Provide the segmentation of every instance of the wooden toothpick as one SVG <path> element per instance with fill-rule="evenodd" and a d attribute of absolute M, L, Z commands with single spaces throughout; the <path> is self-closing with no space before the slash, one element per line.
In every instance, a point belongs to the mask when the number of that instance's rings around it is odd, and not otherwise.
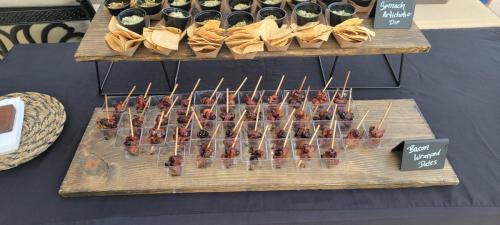
<path fill-rule="evenodd" d="M 338 88 L 337 87 L 336 91 L 335 91 L 333 96 L 330 101 L 326 111 L 329 111 L 334 102 L 336 96 L 338 92 Z"/>
<path fill-rule="evenodd" d="M 251 100 L 252 99 L 254 98 L 258 88 L 262 79 L 262 76 L 260 76 L 258 80 L 254 90 L 251 96 Z"/>
<path fill-rule="evenodd" d="M 348 103 L 347 110 L 348 114 L 350 111 L 352 99 L 352 88 L 350 88 L 349 95 Z"/>
<path fill-rule="evenodd" d="M 333 76 L 331 77 L 330 78 L 325 85 L 321 92 L 325 92 L 329 85 L 332 81 L 333 80 Z"/>
<path fill-rule="evenodd" d="M 234 129 L 233 127 L 233 132 L 235 132 L 238 126 L 241 122 L 247 112 L 246 108 L 240 117 L 235 125 Z"/>
<path fill-rule="evenodd" d="M 201 80 L 202 79 L 198 79 L 193 88 L 190 94 L 190 98 L 191 97 L 195 94 L 194 93 L 198 86 Z"/>
<path fill-rule="evenodd" d="M 134 132 L 132 123 L 132 119 L 131 112 L 130 108 L 128 108 L 129 122 L 130 123 L 131 137 L 134 137 Z"/>
<path fill-rule="evenodd" d="M 193 108 L 193 114 L 195 115 L 193 115 L 196 121 L 198 126 L 199 126 L 200 129 L 203 129 L 203 126 L 200 121 L 196 113 L 194 113 L 194 106 Z"/>
<path fill-rule="evenodd" d="M 317 125 L 314 131 L 313 137 L 312 135 L 310 142 L 309 140 L 308 146 L 309 145 L 311 145 L 317 134 L 319 130 L 320 126 L 321 125 Z"/>
<path fill-rule="evenodd" d="M 176 90 L 178 86 L 177 82 L 174 86 L 173 90 L 172 91 L 169 96 L 170 100 L 171 99 Z"/>
<path fill-rule="evenodd" d="M 258 149 L 261 149 L 261 147 L 265 138 L 266 133 L 267 133 L 269 126 L 268 124 L 265 128 L 260 141 L 258 147 Z"/>
<path fill-rule="evenodd" d="M 144 108 L 139 117 L 139 118 L 143 118 L 144 114 L 149 106 L 151 101 L 151 98 L 153 97 L 149 96 L 148 100 L 147 100 L 145 108 Z"/>
<path fill-rule="evenodd" d="M 344 82 L 341 96 L 341 99 L 345 98 L 344 97 L 345 90 L 350 76 L 351 71 L 348 71 L 347 74 L 346 78 Z"/>
<path fill-rule="evenodd" d="M 207 148 L 209 148 L 211 144 L 217 133 L 220 126 L 220 124 L 217 124 L 216 128 L 207 146 Z"/>
<path fill-rule="evenodd" d="M 284 143 L 283 144 L 283 148 L 287 147 L 286 146 L 286 144 L 290 135 L 292 126 L 291 125 L 288 129 L 285 139 Z M 293 124 L 293 121 L 292 122 Z"/>
<path fill-rule="evenodd" d="M 333 150 L 335 143 L 335 137 L 336 133 L 337 121 L 335 120 L 334 124 L 333 133 L 331 147 Z"/>
<path fill-rule="evenodd" d="M 307 78 L 307 75 L 305 75 L 300 85 L 298 90 L 301 91 L 304 85 Z"/>
<path fill-rule="evenodd" d="M 308 86 L 305 97 L 301 110 L 304 111 L 305 109 L 306 104 L 308 100 L 309 90 L 310 92 L 310 86 Z"/>
<path fill-rule="evenodd" d="M 240 84 L 234 93 L 235 96 L 240 90 L 247 80 L 247 77 L 244 78 L 244 79 Z"/>
<path fill-rule="evenodd" d="M 108 97 L 106 93 L 105 96 L 105 107 L 106 117 L 109 123 L 110 118 L 109 113 L 108 101 Z"/>
<path fill-rule="evenodd" d="M 286 128 L 290 121 L 292 121 L 292 116 L 293 118 L 296 109 L 293 109 L 286 122 L 283 128 L 284 129 L 286 130 Z"/>
<path fill-rule="evenodd" d="M 227 88 L 226 91 L 226 114 L 230 113 L 229 112 L 229 88 Z"/>
<path fill-rule="evenodd" d="M 144 95 L 144 99 L 146 99 L 147 96 L 149 91 L 152 84 L 152 82 L 149 82 L 149 83 L 146 90 Z"/>
<path fill-rule="evenodd" d="M 173 108 L 179 97 L 177 96 L 174 100 L 171 105 L 167 111 L 166 115 L 168 116 Z"/>
<path fill-rule="evenodd" d="M 335 120 L 335 119 L 338 105 L 335 105 L 331 120 L 329 127 L 331 130 L 332 128 L 333 121 Z"/>
<path fill-rule="evenodd" d="M 209 99 L 212 99 L 215 95 L 217 91 L 223 82 L 224 80 L 223 76 L 214 90 L 212 94 Z"/>
<path fill-rule="evenodd" d="M 123 102 L 124 104 L 128 104 L 127 103 L 130 97 L 136 88 L 136 86 L 134 85 L 126 97 Z"/>
<path fill-rule="evenodd" d="M 367 111 L 362 118 L 356 128 L 357 129 L 359 129 L 361 125 L 367 116 L 370 110 L 367 110 Z"/>
<path fill-rule="evenodd" d="M 239 135 L 241 132 L 241 130 L 242 126 L 239 126 L 237 132 L 236 131 L 236 136 L 235 136 L 231 146 L 231 148 L 234 148 L 235 142 L 236 144 L 236 140 L 237 140 Z"/>
<path fill-rule="evenodd" d="M 259 119 L 260 115 L 259 117 L 260 111 L 260 104 L 256 107 L 258 107 L 257 110 L 255 124 L 254 131 L 256 131 L 258 127 L 258 123 Z"/>
<path fill-rule="evenodd" d="M 381 129 L 382 125 L 388 114 L 391 108 L 392 104 L 392 101 L 388 106 L 385 112 L 383 117 L 379 123 L 377 128 L 380 129 Z"/>
<path fill-rule="evenodd" d="M 161 126 L 163 120 L 164 114 L 166 112 L 162 111 L 161 113 L 160 120 L 159 121 L 156 129 L 158 130 Z"/>
<path fill-rule="evenodd" d="M 285 75 L 282 75 L 282 77 L 278 85 L 274 94 L 274 95 L 278 95 L 278 93 L 285 77 Z"/>
<path fill-rule="evenodd" d="M 177 155 L 178 147 L 178 140 L 179 130 L 178 132 L 179 128 L 177 126 L 176 128 L 176 134 L 175 143 L 174 150 L 175 148 L 174 153 L 174 155 Z"/>
<path fill-rule="evenodd" d="M 286 101 L 287 97 L 288 99 L 289 93 L 290 92 L 287 92 L 282 101 L 278 109 L 280 109 L 280 111 Z"/>

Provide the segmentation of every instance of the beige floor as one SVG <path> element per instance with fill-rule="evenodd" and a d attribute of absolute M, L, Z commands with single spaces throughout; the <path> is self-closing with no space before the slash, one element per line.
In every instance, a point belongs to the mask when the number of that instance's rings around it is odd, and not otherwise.
<path fill-rule="evenodd" d="M 427 4 L 417 5 L 414 20 L 417 25 L 422 29 L 436 29 L 459 28 L 491 27 L 500 27 L 500 18 L 478 0 L 449 0 L 447 4 Z M 500 0 L 494 0 L 499 2 Z"/>

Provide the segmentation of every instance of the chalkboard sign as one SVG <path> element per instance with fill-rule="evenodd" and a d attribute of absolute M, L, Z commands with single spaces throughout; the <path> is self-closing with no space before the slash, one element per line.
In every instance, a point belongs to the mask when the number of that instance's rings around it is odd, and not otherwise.
<path fill-rule="evenodd" d="M 427 140 L 409 140 L 401 142 L 393 151 L 402 151 L 402 155 L 401 168 L 402 171 L 419 170 L 438 169 L 443 169 L 449 141 L 448 139 L 429 139 Z"/>
<path fill-rule="evenodd" d="M 374 28 L 378 29 L 381 28 L 405 28 L 407 29 L 411 27 L 414 13 L 415 9 L 415 0 L 378 0 L 377 2 L 375 15 Z"/>

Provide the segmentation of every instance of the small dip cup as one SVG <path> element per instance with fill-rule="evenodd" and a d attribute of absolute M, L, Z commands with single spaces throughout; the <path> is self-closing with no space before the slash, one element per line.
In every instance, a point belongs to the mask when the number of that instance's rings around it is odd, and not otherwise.
<path fill-rule="evenodd" d="M 242 143 L 242 157 L 244 162 L 246 162 L 247 169 L 251 171 L 254 170 L 271 169 L 271 161 L 268 154 L 265 141 L 263 142 L 260 149 L 264 152 L 262 153 L 261 158 L 255 159 L 253 159 L 252 155 L 250 152 L 250 150 L 256 149 L 260 143 L 260 139 L 258 140 L 243 140 Z"/>
<path fill-rule="evenodd" d="M 321 157 L 320 161 L 323 168 L 334 168 L 338 166 L 345 157 L 346 153 L 342 145 L 342 140 L 339 138 L 332 139 L 330 138 L 328 139 L 318 139 L 319 145 L 320 157 Z M 332 156 L 324 153 L 330 151 L 331 143 L 333 140 L 334 142 L 334 148 L 336 151 L 336 155 L 333 156 L 335 157 L 330 157 Z"/>
<path fill-rule="evenodd" d="M 179 146 L 178 145 L 177 154 L 183 157 L 183 159 L 181 165 L 177 166 L 172 166 L 166 165 L 166 163 L 169 159 L 169 158 L 175 154 L 175 144 L 169 144 L 165 147 L 160 147 L 157 156 L 157 167 L 160 168 L 165 168 L 166 172 L 172 176 L 179 176 L 181 175 L 186 161 L 189 160 L 186 154 L 186 149 L 187 147 Z"/>
<path fill-rule="evenodd" d="M 221 5 L 222 0 L 200 0 L 199 3 L 200 6 L 203 11 L 208 10 L 220 11 Z M 214 1 L 218 2 L 218 4 L 212 5 L 205 5 L 205 2 L 216 2 Z"/>
<path fill-rule="evenodd" d="M 355 8 L 351 5 L 346 3 L 338 2 L 340 3 L 333 3 L 329 5 L 328 6 L 330 24 L 331 26 L 335 26 L 343 22 L 344 21 L 349 19 L 353 17 L 353 15 L 357 12 Z M 334 13 L 334 11 L 343 11 L 347 13 L 346 15 L 339 15 Z"/>
<path fill-rule="evenodd" d="M 278 2 L 273 4 L 269 2 L 270 3 L 266 3 L 266 0 L 261 0 L 261 8 L 274 7 L 280 8 L 281 4 L 282 4 L 282 0 L 281 0 Z"/>
<path fill-rule="evenodd" d="M 124 10 L 118 14 L 117 18 L 120 25 L 121 25 L 134 32 L 138 34 L 142 34 L 143 30 L 143 29 L 146 25 L 146 13 L 143 9 L 139 8 L 130 8 L 125 10 Z M 125 17 L 132 16 L 134 15 L 144 18 L 140 22 L 133 24 L 126 25 L 122 23 L 122 19 Z"/>
<path fill-rule="evenodd" d="M 321 2 L 325 4 L 325 6 L 327 6 L 333 3 L 340 3 L 345 1 L 343 0 L 320 0 Z"/>
<path fill-rule="evenodd" d="M 309 0 L 292 0 L 292 2 L 295 6 L 296 5 L 303 3 L 308 3 L 313 1 Z"/>
<path fill-rule="evenodd" d="M 210 168 L 213 163 L 215 156 L 219 154 L 216 150 L 217 148 L 217 142 L 213 139 L 210 148 L 212 151 L 210 155 L 206 157 L 201 156 L 200 153 L 201 147 L 204 146 L 208 145 L 208 144 L 210 140 L 208 139 L 194 139 L 189 142 L 191 143 L 190 144 L 189 153 L 192 160 L 191 160 L 196 167 L 196 168 L 203 169 Z"/>
<path fill-rule="evenodd" d="M 359 6 L 364 7 L 368 7 L 372 0 L 351 0 L 353 3 Z"/>
<path fill-rule="evenodd" d="M 169 6 L 174 8 L 178 8 L 188 11 L 191 9 L 191 2 L 190 0 L 186 0 L 186 3 L 182 5 L 176 5 L 174 2 L 174 0 L 168 0 L 169 4 Z"/>
<path fill-rule="evenodd" d="M 266 143 L 270 158 L 272 167 L 274 169 L 286 169 L 289 164 L 293 161 L 293 157 L 291 139 L 290 137 L 284 147 L 288 149 L 288 152 L 280 152 L 278 149 L 283 147 L 285 139 L 268 139 L 267 138 Z M 279 152 L 282 155 L 278 155 Z"/>
<path fill-rule="evenodd" d="M 280 8 L 276 7 L 265 7 L 267 8 L 262 8 L 262 9 L 258 11 L 258 17 L 262 20 L 271 15 L 276 17 L 278 19 L 274 19 L 278 25 L 280 27 L 281 27 L 287 14 L 286 15 L 286 11 Z"/>
<path fill-rule="evenodd" d="M 162 16 L 165 21 L 165 25 L 168 27 L 174 27 L 183 30 L 185 29 L 187 24 L 190 19 L 191 16 L 189 12 L 183 9 L 179 8 L 166 8 L 162 10 Z M 185 17 L 179 18 L 181 17 L 176 17 L 169 15 L 172 13 L 180 13 Z"/>
<path fill-rule="evenodd" d="M 348 135 L 350 130 L 355 128 L 356 127 L 358 123 L 356 122 L 342 122 L 338 124 L 341 131 L 342 141 L 343 144 L 346 149 L 353 149 L 358 147 L 365 139 L 366 141 L 367 132 L 364 124 L 361 125 L 359 129 L 360 133 L 360 137 L 357 139 L 347 138 Z M 347 126 L 345 125 L 348 124 Z"/>
<path fill-rule="evenodd" d="M 319 16 L 322 12 L 322 10 L 321 6 L 315 3 L 309 2 L 305 2 L 299 4 L 295 6 L 294 10 L 296 14 L 297 18 L 297 23 L 300 27 L 310 22 L 315 22 L 319 20 Z M 316 16 L 310 17 L 304 17 L 300 15 L 299 16 L 299 11 L 305 11 L 309 13 L 313 13 L 317 15 Z"/>
<path fill-rule="evenodd" d="M 205 21 L 210 20 L 218 20 L 220 21 L 222 17 L 221 13 L 219 11 L 211 10 L 205 10 L 207 11 L 202 11 L 197 13 L 194 17 L 195 23 L 199 26 L 203 26 Z M 220 102 L 220 99 L 219 100 Z"/>
<path fill-rule="evenodd" d="M 217 150 L 215 151 L 219 154 L 217 156 L 221 163 L 221 168 L 226 169 L 235 168 L 241 159 L 242 155 L 241 140 L 239 137 L 235 142 L 234 147 L 237 151 L 239 153 L 237 156 L 230 158 L 225 157 L 224 153 L 225 153 L 226 148 L 230 148 L 234 140 L 235 139 L 217 139 L 216 142 Z"/>
<path fill-rule="evenodd" d="M 231 9 L 231 11 L 235 12 L 236 11 L 243 11 L 250 12 L 252 7 L 252 0 L 230 0 L 229 3 L 229 5 Z M 235 9 L 234 7 L 239 4 L 244 4 L 248 5 L 248 7 L 243 9 Z M 253 20 L 253 17 L 252 18 Z"/>
<path fill-rule="evenodd" d="M 313 140 L 311 144 L 313 151 L 309 153 L 309 158 L 301 158 L 300 151 L 301 153 L 302 146 L 309 143 L 310 139 L 292 139 L 292 147 L 291 151 L 293 152 L 295 161 L 295 166 L 297 169 L 318 168 L 319 166 L 318 159 L 320 159 L 319 149 L 318 147 L 317 140 Z M 312 162 L 317 162 L 315 163 Z"/>
<path fill-rule="evenodd" d="M 104 4 L 110 13 L 111 15 L 116 16 L 121 12 L 124 10 L 129 8 L 130 6 L 130 0 L 106 0 L 104 3 Z M 114 2 L 119 3 L 123 3 L 124 5 L 123 7 L 119 8 L 111 8 L 108 6 L 112 3 L 116 3 Z"/>
<path fill-rule="evenodd" d="M 250 24 L 254 22 L 254 17 L 249 13 L 245 11 L 235 11 L 231 13 L 230 13 L 227 19 L 227 22 L 229 29 L 238 23 L 243 21 L 246 22 L 246 25 Z"/>
<path fill-rule="evenodd" d="M 151 6 L 142 6 L 142 4 L 146 3 L 146 0 L 137 0 L 137 6 L 145 11 L 147 15 L 154 15 L 160 12 L 162 8 L 162 0 L 154 0 L 155 2 L 155 4 Z"/>

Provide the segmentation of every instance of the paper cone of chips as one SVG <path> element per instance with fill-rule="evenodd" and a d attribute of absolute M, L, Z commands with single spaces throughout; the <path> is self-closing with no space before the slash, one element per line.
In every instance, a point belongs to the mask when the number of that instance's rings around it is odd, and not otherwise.
<path fill-rule="evenodd" d="M 209 20 L 202 26 L 197 28 L 196 29 L 194 25 L 189 27 L 187 32 L 189 37 L 188 40 L 188 44 L 194 52 L 197 57 L 202 58 L 215 58 L 220 50 L 225 39 L 225 30 L 220 27 L 221 22 L 217 20 Z"/>
<path fill-rule="evenodd" d="M 284 25 L 280 28 L 276 25 L 268 32 L 262 35 L 262 40 L 264 40 L 265 45 L 269 52 L 270 51 L 286 51 L 290 45 L 292 41 L 294 36 L 293 29 L 288 25 Z"/>
<path fill-rule="evenodd" d="M 271 33 L 277 28 L 276 21 L 269 19 L 265 19 L 256 23 L 255 23 L 240 27 L 229 28 L 227 31 L 228 36 L 226 39 L 226 44 L 231 51 L 235 59 L 253 59 L 258 52 L 264 51 L 264 41 L 260 40 L 262 36 L 267 36 Z"/>
<path fill-rule="evenodd" d="M 311 22 L 299 27 L 295 24 L 291 25 L 294 31 L 294 34 L 301 48 L 320 48 L 323 42 L 328 41 L 330 34 L 334 27 L 317 22 Z"/>
<path fill-rule="evenodd" d="M 113 50 L 114 50 L 116 55 L 132 56 L 135 52 L 142 42 L 144 40 L 142 36 L 118 24 L 118 22 L 115 17 L 112 17 L 108 26 L 109 32 L 105 36 L 105 40 L 108 46 Z"/>
<path fill-rule="evenodd" d="M 341 48 L 356 48 L 362 46 L 366 41 L 370 41 L 375 35 L 375 32 L 361 25 L 364 20 L 357 18 L 352 18 L 341 23 L 334 27 L 332 34 L 335 38 L 339 44 Z"/>
<path fill-rule="evenodd" d="M 172 27 L 165 27 L 160 25 L 159 27 L 144 28 L 143 32 L 144 42 L 145 47 L 151 50 L 156 53 L 165 55 L 169 55 L 173 51 L 177 51 L 178 49 L 179 43 L 183 37 L 182 31 L 176 28 Z"/>

